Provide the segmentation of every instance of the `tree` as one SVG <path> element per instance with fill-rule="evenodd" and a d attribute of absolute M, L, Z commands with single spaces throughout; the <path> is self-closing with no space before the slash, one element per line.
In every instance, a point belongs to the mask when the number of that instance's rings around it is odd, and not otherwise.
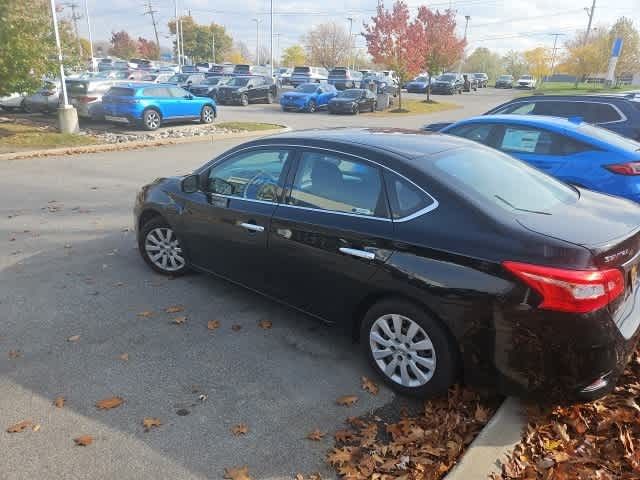
<path fill-rule="evenodd" d="M 351 43 L 349 34 L 344 27 L 334 22 L 330 22 L 314 26 L 304 38 L 307 52 L 307 58 L 310 63 L 328 68 L 332 68 L 339 65 L 346 65 L 349 55 Z"/>
<path fill-rule="evenodd" d="M 242 52 L 237 49 L 235 49 L 228 53 L 226 60 L 234 64 L 244 64 L 248 63 L 248 61 L 247 57 L 243 56 Z"/>
<path fill-rule="evenodd" d="M 160 54 L 159 47 L 154 41 L 151 41 L 142 37 L 138 37 L 137 46 L 138 53 L 142 58 L 149 59 L 158 59 Z"/>
<path fill-rule="evenodd" d="M 491 81 L 494 81 L 501 72 L 502 64 L 501 56 L 484 47 L 477 47 L 465 61 L 465 70 L 472 72 L 482 72 L 486 73 Z"/>
<path fill-rule="evenodd" d="M 505 72 L 510 75 L 517 79 L 519 77 L 527 71 L 527 66 L 524 59 L 523 55 L 521 53 L 514 50 L 509 50 L 502 58 L 502 66 Z"/>
<path fill-rule="evenodd" d="M 531 50 L 525 51 L 523 55 L 530 73 L 541 83 L 546 75 L 550 72 L 550 61 L 551 57 L 549 49 L 544 47 L 538 47 Z"/>
<path fill-rule="evenodd" d="M 402 85 L 410 76 L 418 73 L 423 59 L 421 55 L 419 32 L 415 25 L 410 23 L 409 9 L 404 1 L 398 0 L 394 4 L 391 11 L 385 9 L 382 2 L 378 3 L 377 13 L 365 27 L 364 35 L 367 42 L 368 51 L 376 63 L 384 65 L 388 68 L 396 71 Z M 398 110 L 402 110 L 402 97 L 400 88 L 399 95 L 399 105 Z"/>
<path fill-rule="evenodd" d="M 184 44 L 183 48 L 185 55 L 195 61 L 210 59 L 212 58 L 212 43 L 215 43 L 215 63 L 222 61 L 231 49 L 233 42 L 232 38 L 226 32 L 225 27 L 215 23 L 208 25 L 203 25 L 197 24 L 191 16 L 182 16 L 181 20 Z M 172 35 L 176 33 L 176 25 L 174 19 L 167 24 Z"/>
<path fill-rule="evenodd" d="M 565 43 L 566 52 L 561 68 L 576 77 L 576 87 L 578 82 L 592 74 L 606 71 L 609 54 L 609 34 L 603 29 L 599 29 L 589 35 L 588 43 L 584 44 L 584 32 L 579 32 L 576 36 Z"/>
<path fill-rule="evenodd" d="M 129 59 L 136 56 L 138 44 L 126 31 L 122 30 L 117 32 L 112 32 L 110 54 L 118 58 Z"/>
<path fill-rule="evenodd" d="M 454 11 L 448 10 L 442 13 L 436 10 L 435 12 L 424 6 L 418 8 L 418 14 L 412 28 L 415 30 L 414 34 L 419 40 L 416 47 L 418 51 L 416 58 L 420 63 L 417 67 L 428 71 L 429 81 L 427 92 L 427 102 L 430 102 L 431 77 L 440 73 L 463 55 L 465 40 L 457 37 L 455 33 L 456 24 Z"/>
<path fill-rule="evenodd" d="M 623 45 L 621 55 L 616 66 L 616 76 L 626 73 L 632 73 L 640 70 L 640 35 L 637 29 L 635 28 L 631 19 L 622 17 L 616 21 L 609 33 L 609 50 L 613 43 L 614 39 L 619 37 L 623 39 Z"/>
<path fill-rule="evenodd" d="M 52 22 L 50 14 L 49 2 L 42 0 L 34 0 L 27 2 L 20 0 L 2 0 L 0 4 L 0 45 L 2 45 L 2 54 L 0 54 L 0 95 L 5 95 L 17 92 L 32 92 L 41 86 L 43 75 L 50 74 L 55 71 L 55 51 L 52 42 Z"/>
<path fill-rule="evenodd" d="M 281 64 L 288 67 L 303 66 L 306 62 L 306 54 L 304 48 L 300 45 L 296 44 L 286 48 L 283 52 Z"/>

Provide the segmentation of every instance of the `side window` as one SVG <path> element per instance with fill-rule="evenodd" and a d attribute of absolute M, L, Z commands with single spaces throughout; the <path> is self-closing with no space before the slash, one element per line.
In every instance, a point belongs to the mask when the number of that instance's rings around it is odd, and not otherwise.
<path fill-rule="evenodd" d="M 302 154 L 288 201 L 291 205 L 357 215 L 365 217 L 388 217 L 386 209 L 379 169 L 375 167 L 334 154 L 329 154 L 307 151 Z"/>
<path fill-rule="evenodd" d="M 384 178 L 387 191 L 393 219 L 402 219 L 428 207 L 434 203 L 433 199 L 427 195 L 417 187 L 403 178 L 391 172 L 385 171 Z"/>
<path fill-rule="evenodd" d="M 542 101 L 538 103 L 532 113 L 536 115 L 542 115 L 555 116 L 567 118 L 575 116 L 580 116 L 584 117 L 585 113 L 585 104 L 580 102 L 558 101 Z"/>
<path fill-rule="evenodd" d="M 487 144 L 492 130 L 493 126 L 492 124 L 482 124 L 478 125 L 467 125 L 463 126 L 447 131 L 447 133 L 457 136 L 466 138 L 470 140 L 476 141 L 480 143 Z"/>
<path fill-rule="evenodd" d="M 602 123 L 618 121 L 622 119 L 622 118 L 616 109 L 612 105 L 603 103 L 585 103 L 588 107 L 583 119 L 589 123 Z"/>
<path fill-rule="evenodd" d="M 504 134 L 498 148 L 506 152 L 544 154 L 553 154 L 553 145 L 554 135 L 550 132 L 529 127 L 525 127 L 515 126 L 511 127 L 507 126 L 504 130 Z"/>
<path fill-rule="evenodd" d="M 182 88 L 178 87 L 169 87 L 169 91 L 172 97 L 177 98 L 183 98 L 184 96 L 189 94 L 189 92 Z"/>
<path fill-rule="evenodd" d="M 290 155 L 290 151 L 285 149 L 265 149 L 239 154 L 210 169 L 206 190 L 212 193 L 253 200 L 276 202 L 284 180 L 283 175 L 284 167 Z"/>
<path fill-rule="evenodd" d="M 496 113 L 502 114 L 520 114 L 522 115 L 531 114 L 535 106 L 536 108 L 536 103 L 530 102 L 532 103 L 518 103 L 506 106 L 501 110 Z"/>
<path fill-rule="evenodd" d="M 593 146 L 568 137 L 563 137 L 557 136 L 556 149 L 556 153 L 560 155 L 569 155 L 582 152 L 588 151 L 599 150 Z"/>

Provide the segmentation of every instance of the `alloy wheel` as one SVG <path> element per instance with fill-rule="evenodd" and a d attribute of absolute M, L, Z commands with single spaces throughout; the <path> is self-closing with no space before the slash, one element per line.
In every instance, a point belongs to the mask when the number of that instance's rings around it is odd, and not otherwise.
<path fill-rule="evenodd" d="M 202 114 L 202 118 L 205 124 L 206 123 L 212 123 L 214 119 L 213 111 L 211 107 L 205 106 L 203 109 Z"/>
<path fill-rule="evenodd" d="M 157 267 L 162 270 L 169 272 L 177 271 L 183 268 L 186 264 L 179 241 L 171 228 L 165 227 L 159 227 L 151 230 L 146 235 L 144 247 L 149 260 Z"/>
<path fill-rule="evenodd" d="M 241 98 L 241 102 L 242 106 L 248 106 L 249 103 L 247 95 L 243 95 Z"/>
<path fill-rule="evenodd" d="M 145 116 L 145 124 L 150 130 L 154 130 L 158 128 L 160 124 L 160 118 L 157 112 L 153 110 L 149 110 Z"/>
<path fill-rule="evenodd" d="M 311 100 L 308 105 L 308 112 L 311 113 L 315 112 L 316 108 L 316 104 L 315 101 Z"/>
<path fill-rule="evenodd" d="M 435 372 L 436 364 L 436 355 L 435 348 L 430 338 L 422 327 L 416 322 L 405 316 L 397 314 L 386 314 L 375 320 L 371 327 L 369 334 L 369 344 L 372 356 L 379 369 L 392 381 L 405 387 L 421 387 L 431 380 Z"/>

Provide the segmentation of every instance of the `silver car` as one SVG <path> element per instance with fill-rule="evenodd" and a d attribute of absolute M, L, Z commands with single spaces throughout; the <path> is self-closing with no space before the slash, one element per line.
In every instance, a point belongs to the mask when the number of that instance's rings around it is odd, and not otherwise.
<path fill-rule="evenodd" d="M 0 97 L 0 108 L 6 111 L 13 111 L 22 109 L 22 106 L 25 96 L 24 94 L 14 93 L 7 96 Z"/>
<path fill-rule="evenodd" d="M 50 81 L 46 81 L 43 87 L 34 94 L 26 96 L 23 103 L 23 108 L 25 112 L 30 113 L 40 112 L 51 113 L 55 112 L 58 107 L 61 86 L 60 82 Z"/>
<path fill-rule="evenodd" d="M 102 119 L 104 115 L 102 104 L 102 97 L 108 90 L 122 78 L 110 78 L 106 75 L 107 78 L 97 76 L 87 80 L 70 80 L 66 82 L 67 92 L 70 102 L 76 109 L 79 117 L 97 120 Z M 104 72 L 109 74 L 112 72 Z"/>

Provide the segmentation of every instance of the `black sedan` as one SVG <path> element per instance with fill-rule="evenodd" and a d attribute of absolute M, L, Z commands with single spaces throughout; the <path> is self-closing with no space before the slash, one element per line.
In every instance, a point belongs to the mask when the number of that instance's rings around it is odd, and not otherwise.
<path fill-rule="evenodd" d="M 215 99 L 217 94 L 218 89 L 230 81 L 234 77 L 226 76 L 208 76 L 202 83 L 194 84 L 190 85 L 188 89 L 194 96 L 209 97 Z"/>
<path fill-rule="evenodd" d="M 398 392 L 423 396 L 444 392 L 462 374 L 467 382 L 497 385 L 505 393 L 561 394 L 573 398 L 597 398 L 613 388 L 637 342 L 640 320 L 640 288 L 637 279 L 640 256 L 640 209 L 630 202 L 569 186 L 500 152 L 457 137 L 396 130 L 340 129 L 291 132 L 242 144 L 202 166 L 189 176 L 161 178 L 141 189 L 134 208 L 140 254 L 152 269 L 168 275 L 182 275 L 191 268 L 219 275 L 331 323 L 342 325 L 361 345 L 373 368 Z"/>
<path fill-rule="evenodd" d="M 360 112 L 374 112 L 376 109 L 376 95 L 371 91 L 367 89 L 350 89 L 339 92 L 337 96 L 331 99 L 328 104 L 328 111 L 332 114 L 342 113 L 357 114 Z"/>

